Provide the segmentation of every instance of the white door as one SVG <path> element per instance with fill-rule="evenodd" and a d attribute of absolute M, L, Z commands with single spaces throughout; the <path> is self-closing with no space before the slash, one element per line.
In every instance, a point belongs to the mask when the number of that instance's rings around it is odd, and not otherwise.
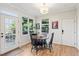
<path fill-rule="evenodd" d="M 73 46 L 74 46 L 75 42 L 76 42 L 75 35 L 75 24 L 74 19 L 65 19 L 63 20 L 62 21 L 62 42 L 64 45 Z"/>
<path fill-rule="evenodd" d="M 1 29 L 0 34 L 1 40 L 0 38 L 1 44 L 0 43 L 1 47 L 1 49 L 0 47 L 1 51 L 0 53 L 2 54 L 11 50 L 17 47 L 17 37 L 16 24 L 17 18 L 16 17 L 8 16 L 1 16 L 0 23 L 1 27 L 0 28 Z"/>

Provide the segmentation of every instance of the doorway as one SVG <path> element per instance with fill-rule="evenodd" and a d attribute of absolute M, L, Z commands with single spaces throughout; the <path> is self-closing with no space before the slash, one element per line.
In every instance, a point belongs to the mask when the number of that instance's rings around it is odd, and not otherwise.
<path fill-rule="evenodd" d="M 17 28 L 16 29 L 17 25 L 16 27 L 17 18 L 13 16 L 1 15 L 0 24 L 1 25 L 0 30 L 1 30 L 0 33 L 1 38 L 0 39 L 1 43 L 0 41 L 1 45 L 1 48 L 0 46 L 1 51 L 0 54 L 6 53 L 7 52 L 11 50 L 16 48 L 18 46 L 17 42 L 18 44 L 17 35 L 18 37 L 18 32 L 17 31 L 19 30 L 16 30 Z"/>
<path fill-rule="evenodd" d="M 73 46 L 74 47 L 76 43 L 75 33 L 76 35 L 75 30 L 75 20 L 73 19 L 63 19 L 62 22 L 62 44 L 70 46 Z"/>

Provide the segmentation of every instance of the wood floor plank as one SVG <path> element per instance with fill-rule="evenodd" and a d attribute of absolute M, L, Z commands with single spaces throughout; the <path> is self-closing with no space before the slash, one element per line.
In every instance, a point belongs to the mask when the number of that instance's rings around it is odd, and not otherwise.
<path fill-rule="evenodd" d="M 77 48 L 69 46 L 57 44 L 53 44 L 53 48 L 50 54 L 50 51 L 47 49 L 39 50 L 37 55 L 36 55 L 36 51 L 34 49 L 31 53 L 31 47 L 32 47 L 30 43 L 29 44 L 15 50 L 5 54 L 2 56 L 12 56 L 10 55 L 16 56 L 78 56 L 79 54 L 79 50 Z M 20 52 L 18 54 L 18 49 Z"/>

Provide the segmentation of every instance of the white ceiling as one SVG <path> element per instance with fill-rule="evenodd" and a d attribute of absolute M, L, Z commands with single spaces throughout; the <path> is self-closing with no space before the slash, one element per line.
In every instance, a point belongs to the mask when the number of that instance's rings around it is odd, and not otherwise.
<path fill-rule="evenodd" d="M 3 9 L 6 9 L 7 7 L 7 9 L 11 7 L 16 9 L 17 10 L 18 10 L 24 13 L 28 14 L 32 16 L 40 16 L 41 15 L 39 9 L 33 4 L 35 3 L 9 3 L 11 4 L 6 3 L 2 4 L 1 2 L 0 6 L 0 10 L 2 6 Z M 56 3 L 52 4 L 52 5 L 49 9 L 49 13 L 47 14 L 51 15 L 57 13 L 66 11 L 75 9 L 77 4 L 78 3 Z"/>

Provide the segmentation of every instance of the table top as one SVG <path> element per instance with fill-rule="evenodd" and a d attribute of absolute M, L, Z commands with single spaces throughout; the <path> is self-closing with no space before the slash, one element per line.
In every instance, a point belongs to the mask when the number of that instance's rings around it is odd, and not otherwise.
<path fill-rule="evenodd" d="M 37 39 L 43 39 L 41 40 L 45 39 L 44 40 L 48 38 L 45 36 L 37 36 Z"/>
<path fill-rule="evenodd" d="M 41 38 L 37 38 L 37 39 L 44 40 L 47 38 L 45 37 Z"/>
<path fill-rule="evenodd" d="M 43 35 L 35 35 L 31 37 L 35 39 L 46 40 L 47 38 L 47 36 Z"/>

